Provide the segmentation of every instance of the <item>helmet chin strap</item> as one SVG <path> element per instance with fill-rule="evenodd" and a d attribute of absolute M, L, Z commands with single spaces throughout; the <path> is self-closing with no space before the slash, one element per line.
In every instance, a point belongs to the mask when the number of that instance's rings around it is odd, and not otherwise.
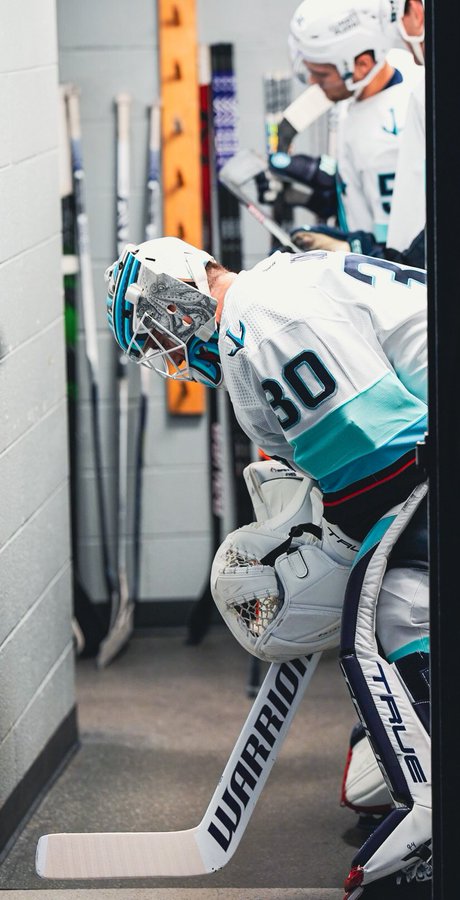
<path fill-rule="evenodd" d="M 420 65 L 424 65 L 425 61 L 423 51 L 421 46 L 425 39 L 425 28 L 420 35 L 409 35 L 405 28 L 403 21 L 399 19 L 397 25 L 401 36 L 405 44 L 409 46 L 415 58 Z"/>
<path fill-rule="evenodd" d="M 380 62 L 375 64 L 365 77 L 357 81 L 353 81 L 353 77 L 352 73 L 342 76 L 345 84 L 348 90 L 353 93 L 354 99 L 358 99 L 365 87 L 369 85 L 374 78 L 385 65 L 386 60 L 385 58 Z"/>

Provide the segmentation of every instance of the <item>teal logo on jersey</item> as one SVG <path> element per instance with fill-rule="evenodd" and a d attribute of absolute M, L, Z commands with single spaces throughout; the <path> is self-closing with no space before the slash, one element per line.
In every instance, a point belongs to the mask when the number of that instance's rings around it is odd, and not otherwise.
<path fill-rule="evenodd" d="M 245 332 L 246 330 L 244 325 L 240 319 L 239 323 L 240 329 L 240 336 L 235 336 L 228 328 L 226 332 L 226 336 L 236 345 L 232 349 L 228 354 L 231 357 L 235 356 L 238 351 L 244 347 Z"/>
<path fill-rule="evenodd" d="M 395 112 L 391 107 L 389 111 L 392 122 L 390 129 L 383 125 L 382 128 L 386 133 L 396 136 L 400 133 L 400 129 L 398 127 L 396 120 Z"/>

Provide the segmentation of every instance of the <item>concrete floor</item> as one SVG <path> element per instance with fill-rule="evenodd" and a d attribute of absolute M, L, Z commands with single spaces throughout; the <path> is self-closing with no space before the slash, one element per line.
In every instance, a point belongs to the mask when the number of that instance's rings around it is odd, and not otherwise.
<path fill-rule="evenodd" d="M 200 647 L 184 646 L 185 628 L 140 633 L 132 639 L 126 652 L 105 670 L 97 671 L 92 660 L 77 661 L 77 691 L 81 747 L 39 805 L 0 868 L 0 898 L 15 900 L 92 900 L 257 900 L 342 900 L 342 884 L 359 841 L 355 829 L 355 814 L 339 806 L 340 785 L 349 734 L 355 718 L 348 692 L 341 676 L 335 651 L 324 654 L 235 856 L 217 874 L 189 878 L 91 882 L 42 881 L 34 872 L 35 842 L 42 833 L 57 831 L 137 831 L 186 829 L 198 824 L 207 806 L 252 702 L 245 693 L 250 659 L 223 626 L 214 626 Z"/>

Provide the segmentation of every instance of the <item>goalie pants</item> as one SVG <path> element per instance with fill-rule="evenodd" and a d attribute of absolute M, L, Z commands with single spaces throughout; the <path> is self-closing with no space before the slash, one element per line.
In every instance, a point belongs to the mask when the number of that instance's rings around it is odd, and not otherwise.
<path fill-rule="evenodd" d="M 378 521 L 364 540 L 348 581 L 343 613 L 341 643 L 341 664 L 351 695 L 396 805 L 355 856 L 351 866 L 362 869 L 364 884 L 411 866 L 430 856 L 431 822 L 431 770 L 429 724 L 429 635 L 426 503 L 427 485 L 422 483 L 414 489 L 409 498 Z"/>

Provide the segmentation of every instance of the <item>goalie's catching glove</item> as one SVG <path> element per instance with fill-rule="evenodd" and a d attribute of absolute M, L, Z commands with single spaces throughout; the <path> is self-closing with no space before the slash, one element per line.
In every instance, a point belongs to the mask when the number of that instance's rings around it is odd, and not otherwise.
<path fill-rule="evenodd" d="M 320 525 L 311 523 L 316 517 L 312 495 L 316 490 L 306 477 L 301 482 L 288 505 L 271 518 L 242 527 L 229 534 L 215 555 L 211 572 L 211 591 L 216 604 L 230 630 L 245 649 L 262 660 L 279 662 L 338 645 L 344 592 L 351 564 L 357 549 L 323 519 Z M 293 513 L 298 521 L 308 523 L 296 526 L 292 524 Z"/>

